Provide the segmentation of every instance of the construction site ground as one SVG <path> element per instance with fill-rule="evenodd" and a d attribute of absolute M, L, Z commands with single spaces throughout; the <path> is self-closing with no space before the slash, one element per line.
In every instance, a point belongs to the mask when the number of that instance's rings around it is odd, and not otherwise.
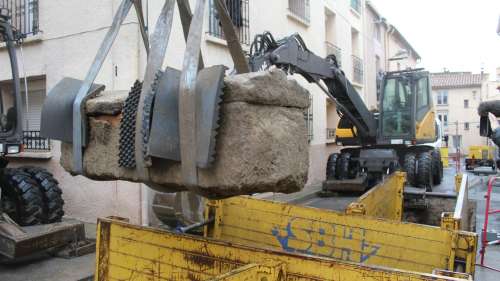
<path fill-rule="evenodd" d="M 85 256 L 69 259 L 55 257 L 45 258 L 19 265 L 0 265 L 0 280 L 21 281 L 40 281 L 51 280 L 69 281 L 92 280 L 93 273 L 95 269 L 95 254 L 89 254 Z M 338 210 L 342 210 L 359 195 L 353 194 L 351 196 L 322 198 L 315 194 L 320 190 L 320 186 L 310 186 L 299 192 L 291 194 L 261 194 L 258 197 L 319 208 Z M 485 200 L 484 196 L 486 192 L 487 176 L 483 175 L 474 175 L 469 172 L 469 198 L 477 201 L 476 220 L 476 228 L 479 233 L 482 228 L 484 219 Z M 454 178 L 456 171 L 455 167 L 445 168 L 443 183 L 434 187 L 434 192 L 449 193 L 454 193 Z M 491 246 L 487 248 L 486 261 L 486 265 L 494 267 L 499 267 L 500 261 L 500 246 Z M 500 273 L 487 269 L 476 267 L 476 271 L 475 280 L 487 281 L 500 280 Z M 500 209 L 500 186 L 493 193 L 491 201 L 491 209 Z M 494 216 L 490 217 L 490 230 L 500 231 L 500 215 Z M 95 224 L 86 224 L 86 230 L 89 237 L 91 238 L 95 237 Z M 479 253 L 477 261 L 479 264 Z"/>

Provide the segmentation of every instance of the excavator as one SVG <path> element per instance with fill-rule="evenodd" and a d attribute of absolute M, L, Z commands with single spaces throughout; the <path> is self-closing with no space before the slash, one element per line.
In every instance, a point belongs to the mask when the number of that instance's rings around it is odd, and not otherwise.
<path fill-rule="evenodd" d="M 67 245 L 76 240 L 82 240 L 85 234 L 83 224 L 75 221 L 61 221 L 64 214 L 62 192 L 57 181 L 50 172 L 40 167 L 20 167 L 12 168 L 8 167 L 8 156 L 18 154 L 23 151 L 23 112 L 20 80 L 16 52 L 16 42 L 21 39 L 21 35 L 11 26 L 9 10 L 1 8 L 0 13 L 0 42 L 5 44 L 9 58 L 12 77 L 11 84 L 0 89 L 0 262 L 13 262 L 25 260 Z"/>
<path fill-rule="evenodd" d="M 398 170 L 404 170 L 407 174 L 407 180 L 411 185 L 422 187 L 428 191 L 432 191 L 432 186 L 441 182 L 443 175 L 443 167 L 440 154 L 441 129 L 435 117 L 435 111 L 432 101 L 429 73 L 421 69 L 413 69 L 389 72 L 384 75 L 380 92 L 380 106 L 377 112 L 371 112 L 339 66 L 334 55 L 321 58 L 310 51 L 300 36 L 296 34 L 277 41 L 269 32 L 256 36 L 251 48 L 250 63 L 253 72 L 275 65 L 291 74 L 297 73 L 311 83 L 316 83 L 337 106 L 337 111 L 341 117 L 336 132 L 336 144 L 346 147 L 339 152 L 329 155 L 326 170 L 326 180 L 323 184 L 323 192 L 342 191 L 363 191 L 379 182 L 386 175 Z"/>

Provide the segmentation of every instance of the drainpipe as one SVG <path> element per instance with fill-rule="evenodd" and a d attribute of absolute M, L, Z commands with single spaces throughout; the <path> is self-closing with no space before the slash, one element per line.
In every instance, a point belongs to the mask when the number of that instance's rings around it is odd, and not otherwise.
<path fill-rule="evenodd" d="M 387 32 L 386 39 L 385 50 L 386 54 L 385 55 L 386 71 L 389 71 L 390 69 L 389 54 L 390 56 L 390 42 L 389 38 L 391 37 L 395 30 L 393 26 L 389 24 L 389 29 Z"/>

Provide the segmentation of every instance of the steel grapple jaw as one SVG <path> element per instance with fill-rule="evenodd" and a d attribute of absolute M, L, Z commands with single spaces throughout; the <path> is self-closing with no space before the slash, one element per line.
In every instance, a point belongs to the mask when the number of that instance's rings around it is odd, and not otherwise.
<path fill-rule="evenodd" d="M 197 182 L 197 169 L 210 167 L 215 159 L 215 146 L 219 117 L 219 108 L 222 98 L 222 90 L 226 67 L 220 65 L 204 68 L 200 49 L 205 10 L 206 0 L 197 0 L 193 15 L 187 0 L 166 0 L 152 34 L 148 37 L 143 24 L 140 24 L 144 42 L 148 53 L 147 64 L 143 81 L 134 85 L 122 108 L 119 142 L 119 164 L 121 168 L 135 169 L 140 178 L 148 178 L 148 170 L 155 162 L 155 158 L 169 161 L 180 162 L 183 182 L 187 186 L 195 186 Z M 85 102 L 104 90 L 104 86 L 93 83 L 119 31 L 120 27 L 134 4 L 140 23 L 144 23 L 141 1 L 123 0 L 116 13 L 112 25 L 104 39 L 84 81 L 66 77 L 50 91 L 43 107 L 41 133 L 45 137 L 72 144 L 73 170 L 79 174 L 84 174 L 83 159 L 83 151 L 88 143 L 87 117 L 85 111 Z M 162 68 L 171 32 L 176 1 L 179 9 L 186 42 L 186 48 L 183 61 L 182 69 Z M 215 0 L 216 8 L 238 72 L 248 72 L 248 66 L 223 0 Z"/>

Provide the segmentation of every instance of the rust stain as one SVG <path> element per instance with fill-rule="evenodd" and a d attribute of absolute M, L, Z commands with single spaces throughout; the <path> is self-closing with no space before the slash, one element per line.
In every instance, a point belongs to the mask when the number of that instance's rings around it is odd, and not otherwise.
<path fill-rule="evenodd" d="M 191 254 L 185 253 L 184 255 L 185 259 L 193 263 L 201 266 L 205 266 L 211 268 L 214 266 L 215 262 L 215 261 L 213 258 L 205 256 Z"/>

